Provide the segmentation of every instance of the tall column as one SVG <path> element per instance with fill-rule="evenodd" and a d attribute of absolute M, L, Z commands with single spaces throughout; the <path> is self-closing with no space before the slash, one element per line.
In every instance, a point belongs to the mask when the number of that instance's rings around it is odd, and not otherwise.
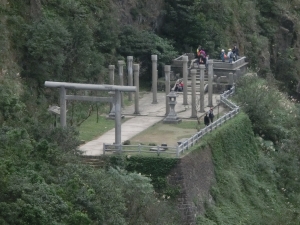
<path fill-rule="evenodd" d="M 235 84 L 237 80 L 241 75 L 241 70 L 239 69 L 237 69 L 234 74 L 234 82 Z"/>
<path fill-rule="evenodd" d="M 164 115 L 168 115 L 170 111 L 169 101 L 169 97 L 167 96 L 170 92 L 170 75 L 171 67 L 170 65 L 166 65 L 164 66 L 165 80 L 165 89 L 166 97 L 165 95 L 166 99 L 166 114 Z"/>
<path fill-rule="evenodd" d="M 205 65 L 201 64 L 200 67 L 200 112 L 204 112 L 204 75 Z"/>
<path fill-rule="evenodd" d="M 139 109 L 139 64 L 133 64 L 134 81 L 135 87 L 136 85 L 135 100 L 135 109 L 134 114 L 140 114 Z"/>
<path fill-rule="evenodd" d="M 117 90 L 116 92 L 115 90 L 115 143 L 116 145 L 120 145 L 121 143 L 121 91 Z"/>
<path fill-rule="evenodd" d="M 122 60 L 120 60 L 118 61 L 119 77 L 119 84 L 120 86 L 124 86 L 124 82 L 123 71 L 123 67 L 125 64 L 126 63 Z M 123 109 L 124 106 L 123 98 L 123 94 L 121 91 L 121 105 Z"/>
<path fill-rule="evenodd" d="M 182 57 L 183 65 L 183 85 L 184 83 L 183 90 L 183 105 L 188 105 L 187 96 L 187 84 L 188 68 L 187 64 L 188 62 L 188 56 L 184 56 Z"/>
<path fill-rule="evenodd" d="M 114 85 L 114 75 L 115 65 L 109 65 L 109 83 L 110 85 Z M 114 103 L 110 103 L 110 112 L 112 111 Z M 112 92 L 108 93 L 111 94 L 113 96 L 114 93 Z M 113 113 L 114 115 L 114 112 Z"/>
<path fill-rule="evenodd" d="M 114 85 L 114 75 L 115 65 L 109 65 L 109 83 L 110 85 Z"/>
<path fill-rule="evenodd" d="M 234 77 L 232 72 L 230 72 L 228 76 L 229 83 L 230 87 L 232 87 L 234 82 Z"/>
<path fill-rule="evenodd" d="M 152 65 L 152 88 L 153 96 L 153 100 L 152 104 L 156 104 L 158 103 L 157 100 L 157 55 L 151 55 Z"/>
<path fill-rule="evenodd" d="M 197 113 L 196 98 L 196 71 L 197 73 L 196 69 L 192 69 L 191 71 L 190 69 L 192 80 L 192 102 L 191 106 L 192 104 L 191 114 L 191 118 L 195 118 L 197 117 Z"/>
<path fill-rule="evenodd" d="M 60 87 L 60 123 L 62 127 L 66 127 L 66 91 L 65 87 Z"/>
<path fill-rule="evenodd" d="M 213 106 L 213 88 L 212 84 L 213 80 L 213 60 L 208 60 L 208 106 L 211 107 Z"/>
<path fill-rule="evenodd" d="M 133 60 L 133 56 L 127 56 L 127 61 L 128 77 L 128 86 L 133 86 L 133 73 L 132 66 Z M 128 100 L 131 101 L 132 101 L 132 92 L 128 92 Z"/>

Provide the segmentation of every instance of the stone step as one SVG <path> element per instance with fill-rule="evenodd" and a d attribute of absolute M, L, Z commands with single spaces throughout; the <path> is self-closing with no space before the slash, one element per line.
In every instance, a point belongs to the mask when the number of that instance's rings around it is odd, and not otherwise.
<path fill-rule="evenodd" d="M 82 163 L 83 163 L 90 166 L 97 168 L 99 168 L 103 166 L 104 165 L 104 161 L 99 157 L 88 157 L 82 156 Z"/>

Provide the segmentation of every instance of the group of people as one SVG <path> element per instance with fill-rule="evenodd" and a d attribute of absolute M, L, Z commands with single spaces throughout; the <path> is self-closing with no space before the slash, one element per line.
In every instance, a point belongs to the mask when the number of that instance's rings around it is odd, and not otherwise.
<path fill-rule="evenodd" d="M 228 58 L 228 62 L 231 63 L 237 60 L 239 56 L 239 50 L 235 44 L 234 46 L 231 50 L 231 48 L 228 49 L 227 55 L 224 49 L 222 49 L 220 56 L 221 59 L 224 63 Z M 196 52 L 196 61 L 198 65 L 200 64 L 204 64 L 207 68 L 207 62 L 209 58 L 209 56 L 201 46 L 199 45 Z"/>
<path fill-rule="evenodd" d="M 205 114 L 204 119 L 204 123 L 207 127 L 210 123 L 213 123 L 214 115 L 212 106 L 209 111 Z"/>
<path fill-rule="evenodd" d="M 196 54 L 197 63 L 198 65 L 202 64 L 206 66 L 207 68 L 207 64 L 209 57 L 209 56 L 201 46 L 199 45 L 197 49 Z"/>
<path fill-rule="evenodd" d="M 174 91 L 178 92 L 182 92 L 183 91 L 183 87 L 184 85 L 182 80 L 177 80 L 173 89 L 174 89 Z"/>
<path fill-rule="evenodd" d="M 228 53 L 226 54 L 224 49 L 221 50 L 220 59 L 221 57 L 222 62 L 225 62 L 226 59 L 228 59 L 228 62 L 231 63 L 232 63 L 232 62 L 237 60 L 239 56 L 239 51 L 236 45 L 232 48 L 234 49 L 228 49 Z"/>

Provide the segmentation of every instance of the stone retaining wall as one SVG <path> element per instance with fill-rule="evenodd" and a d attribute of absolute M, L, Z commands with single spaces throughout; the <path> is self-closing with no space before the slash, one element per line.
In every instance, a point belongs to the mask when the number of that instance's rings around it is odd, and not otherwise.
<path fill-rule="evenodd" d="M 211 202 L 212 198 L 209 193 L 211 186 L 215 180 L 211 151 L 208 147 L 204 149 L 194 150 L 189 154 L 182 158 L 180 160 L 176 167 L 171 171 L 168 177 L 169 184 L 174 185 L 180 187 L 181 192 L 177 199 L 177 206 L 181 213 L 182 218 L 185 220 L 187 225 L 195 225 L 197 215 L 201 215 L 205 213 L 204 202 Z"/>

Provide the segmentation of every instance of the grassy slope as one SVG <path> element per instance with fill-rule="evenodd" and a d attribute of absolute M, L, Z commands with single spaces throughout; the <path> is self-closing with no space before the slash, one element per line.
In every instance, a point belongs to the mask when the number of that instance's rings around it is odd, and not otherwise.
<path fill-rule="evenodd" d="M 276 178 L 274 155 L 266 155 L 260 151 L 257 141 L 253 134 L 250 121 L 245 114 L 240 114 L 237 118 L 229 122 L 211 135 L 207 142 L 212 149 L 215 168 L 215 173 L 217 181 L 211 192 L 216 204 L 208 205 L 205 217 L 198 217 L 198 224 L 298 224 L 299 217 L 297 219 L 296 209 L 287 202 L 284 197 L 281 190 L 276 187 Z"/>

